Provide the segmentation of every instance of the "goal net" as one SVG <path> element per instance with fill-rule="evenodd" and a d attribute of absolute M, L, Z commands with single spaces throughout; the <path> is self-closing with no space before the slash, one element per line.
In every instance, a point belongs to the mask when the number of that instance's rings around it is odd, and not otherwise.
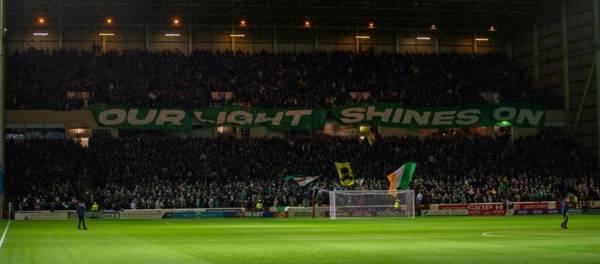
<path fill-rule="evenodd" d="M 395 192 L 391 192 L 388 190 L 334 190 L 329 193 L 330 204 L 329 215 L 331 219 L 354 217 L 409 217 L 414 218 L 415 214 L 414 190 L 399 190 Z"/>

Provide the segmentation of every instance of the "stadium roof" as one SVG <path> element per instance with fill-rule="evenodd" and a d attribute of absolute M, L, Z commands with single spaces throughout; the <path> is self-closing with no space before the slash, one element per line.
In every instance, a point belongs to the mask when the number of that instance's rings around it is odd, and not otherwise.
<path fill-rule="evenodd" d="M 168 24 L 173 16 L 181 18 L 183 24 L 198 26 L 222 26 L 237 25 L 241 18 L 247 19 L 249 27 L 259 26 L 300 27 L 305 20 L 310 20 L 315 27 L 324 28 L 356 28 L 367 27 L 369 22 L 374 22 L 376 28 L 406 31 L 426 31 L 433 23 L 442 32 L 469 33 L 483 32 L 493 25 L 500 35 L 513 32 L 521 26 L 534 20 L 542 11 L 558 7 L 562 1 L 550 0 L 405 0 L 371 1 L 345 0 L 302 0 L 298 1 L 278 0 L 151 0 L 22 0 L 7 2 L 8 25 L 12 27 L 31 26 L 39 15 L 46 17 L 49 24 L 56 23 L 75 25 L 100 24 L 107 17 L 112 17 L 119 26 L 137 26 L 147 24 Z"/>

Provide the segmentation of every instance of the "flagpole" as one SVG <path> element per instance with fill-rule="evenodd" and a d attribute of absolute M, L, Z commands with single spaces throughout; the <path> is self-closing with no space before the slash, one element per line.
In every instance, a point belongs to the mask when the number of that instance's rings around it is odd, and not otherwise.
<path fill-rule="evenodd" d="M 312 204 L 312 218 L 315 219 L 316 217 L 315 213 L 316 211 L 316 196 L 317 188 L 313 187 L 312 190 L 311 200 Z"/>
<path fill-rule="evenodd" d="M 0 0 L 0 138 L 0 170 L 5 170 L 6 166 L 5 161 L 5 52 L 4 48 L 5 36 L 5 0 Z M 4 210 L 4 173 L 0 172 L 0 218 L 4 217 L 3 216 Z"/>

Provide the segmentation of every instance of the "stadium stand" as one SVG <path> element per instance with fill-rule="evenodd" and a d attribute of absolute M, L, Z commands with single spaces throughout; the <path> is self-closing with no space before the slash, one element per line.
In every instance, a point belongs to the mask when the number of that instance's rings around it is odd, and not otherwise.
<path fill-rule="evenodd" d="M 351 162 L 357 176 L 365 178 L 364 183 L 357 188 L 374 189 L 387 189 L 386 175 L 397 168 L 401 160 L 414 160 L 419 165 L 412 188 L 423 195 L 422 203 L 449 203 L 513 201 L 543 201 L 559 199 L 566 191 L 575 194 L 581 199 L 600 199 L 600 176 L 578 147 L 570 140 L 552 136 L 539 136 L 523 138 L 510 145 L 507 138 L 444 136 L 424 138 L 382 138 L 373 146 L 355 139 L 320 136 L 292 136 L 284 138 L 239 139 L 224 137 L 212 139 L 153 136 L 124 138 L 93 138 L 88 148 L 79 147 L 70 140 L 45 140 L 9 141 L 7 150 L 10 158 L 7 172 L 21 177 L 9 177 L 9 188 L 16 199 L 18 210 L 74 208 L 77 195 L 91 202 L 98 202 L 102 209 L 228 207 L 253 207 L 258 198 L 262 198 L 266 206 L 297 205 L 309 205 L 310 190 L 282 180 L 288 174 L 321 175 L 318 186 L 324 189 L 338 187 L 333 162 L 340 160 Z M 82 175 L 90 173 L 92 183 L 88 189 L 80 189 Z M 326 202 L 325 196 L 319 198 L 320 202 Z"/>
<path fill-rule="evenodd" d="M 273 263 L 440 263 L 600 263 L 600 0 L 412 0 L 392 1 L 352 0 L 313 1 L 259 0 L 203 1 L 177 0 L 146 1 L 100 0 L 0 0 L 0 159 L 0 264 Z"/>
<path fill-rule="evenodd" d="M 441 106 L 485 103 L 482 92 L 498 92 L 501 102 L 548 103 L 549 94 L 536 94 L 520 67 L 499 54 L 402 54 L 334 52 L 292 53 L 244 53 L 196 51 L 189 56 L 173 51 L 145 51 L 127 50 L 120 52 L 97 53 L 81 50 L 57 50 L 51 52 L 31 49 L 24 51 L 16 51 L 7 57 L 7 107 L 14 109 L 70 109 L 83 107 L 83 103 L 67 98 L 67 92 L 90 92 L 89 104 L 102 104 L 143 107 L 168 106 L 193 107 L 221 104 L 220 100 L 211 98 L 211 91 L 231 91 L 235 97 L 232 103 L 243 103 L 247 105 L 264 107 L 285 106 L 332 106 L 358 101 L 350 97 L 349 92 L 370 92 L 368 101 L 400 103 L 409 106 Z"/>
<path fill-rule="evenodd" d="M 237 139 L 228 137 L 200 138 L 171 136 L 93 137 L 87 149 L 69 140 L 40 139 L 8 142 L 8 189 L 19 210 L 73 209 L 77 198 L 99 203 L 102 209 L 226 207 L 253 207 L 258 199 L 263 199 L 265 206 L 292 205 L 309 205 L 311 190 L 283 180 L 284 176 L 297 174 L 319 176 L 318 186 L 325 189 L 338 188 L 334 161 L 349 161 L 363 182 L 357 189 L 387 189 L 385 176 L 407 160 L 415 161 L 419 166 L 412 188 L 423 196 L 422 203 L 446 203 L 555 200 L 567 192 L 576 193 L 581 200 L 600 198 L 599 176 L 580 149 L 571 140 L 552 136 L 527 137 L 510 144 L 507 137 L 496 138 L 468 135 L 440 134 L 421 139 L 389 137 L 381 138 L 373 146 L 355 139 L 306 134 L 276 138 Z M 550 96 L 535 93 L 519 66 L 499 54 L 387 54 L 338 52 L 292 53 L 244 53 L 196 51 L 189 56 L 173 51 L 129 51 L 100 53 L 71 49 L 50 51 L 31 50 L 13 52 L 8 58 L 8 107 L 15 109 L 71 109 L 93 104 L 145 107 L 173 106 L 178 107 L 213 106 L 226 103 L 211 96 L 212 91 L 232 91 L 235 98 L 227 103 L 262 107 L 295 106 L 327 107 L 361 101 L 394 102 L 412 106 L 443 106 L 487 103 L 482 93 L 494 91 L 502 102 L 511 102 L 548 104 Z M 69 91 L 90 93 L 87 103 L 69 99 L 66 95 Z M 349 92 L 369 92 L 370 98 L 352 99 Z M 318 201 L 327 202 L 323 195 Z"/>

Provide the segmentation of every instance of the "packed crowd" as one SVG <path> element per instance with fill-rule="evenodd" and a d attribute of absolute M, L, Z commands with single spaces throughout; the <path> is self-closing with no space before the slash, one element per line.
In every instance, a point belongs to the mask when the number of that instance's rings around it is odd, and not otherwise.
<path fill-rule="evenodd" d="M 162 106 L 194 107 L 224 104 L 223 97 L 212 98 L 211 91 L 232 92 L 233 100 L 229 102 L 261 107 L 295 106 L 330 106 L 362 101 L 388 101 L 413 106 L 433 106 L 460 105 L 485 102 L 482 92 L 497 92 L 503 102 L 545 103 L 539 98 L 549 98 L 536 93 L 520 68 L 500 54 L 475 55 L 471 54 L 385 54 L 338 52 L 327 53 L 319 52 L 300 54 L 288 53 L 259 53 L 255 54 L 223 52 L 195 51 L 190 55 L 169 51 L 155 51 L 151 52 L 130 50 L 100 54 L 83 50 L 58 50 L 50 52 L 40 50 L 14 51 L 7 57 L 7 107 L 17 109 L 59 109 L 83 106 L 81 93 L 68 98 L 67 92 L 86 92 L 90 94 L 85 103 L 143 107 Z M 351 98 L 350 92 L 368 92 L 371 98 L 365 99 Z"/>
<path fill-rule="evenodd" d="M 32 140 L 16 144 L 14 141 L 7 141 L 6 151 L 7 171 L 11 171 L 6 178 L 7 182 L 7 194 L 18 194 L 19 202 L 26 204 L 26 208 L 31 210 L 72 208 L 73 199 L 77 197 L 80 192 L 77 172 L 81 170 L 85 156 L 85 150 L 78 144 L 72 141 L 58 140 Z"/>
<path fill-rule="evenodd" d="M 360 184 L 351 188 L 388 189 L 386 176 L 407 161 L 417 161 L 417 168 L 412 188 L 423 197 L 421 203 L 521 201 L 555 200 L 567 193 L 574 193 L 580 200 L 600 198 L 600 177 L 592 162 L 587 161 L 574 143 L 567 139 L 548 136 L 539 136 L 520 139 L 511 144 L 504 138 L 475 137 L 381 138 L 373 145 L 353 139 L 335 138 L 323 136 L 293 136 L 282 138 L 247 139 L 221 138 L 216 139 L 171 137 L 93 138 L 86 150 L 69 141 L 57 140 L 31 140 L 19 142 L 8 141 L 8 192 L 19 210 L 72 208 L 75 198 L 98 202 L 103 209 L 225 207 L 253 207 L 260 198 L 267 206 L 310 205 L 312 186 L 324 189 L 339 188 L 334 161 L 349 161 Z M 321 176 L 313 185 L 300 187 L 293 181 L 284 181 L 285 175 L 302 175 Z M 92 183 L 82 184 L 81 179 L 83 174 L 89 174 Z M 327 193 L 323 192 L 317 197 L 320 203 L 327 203 Z"/>

